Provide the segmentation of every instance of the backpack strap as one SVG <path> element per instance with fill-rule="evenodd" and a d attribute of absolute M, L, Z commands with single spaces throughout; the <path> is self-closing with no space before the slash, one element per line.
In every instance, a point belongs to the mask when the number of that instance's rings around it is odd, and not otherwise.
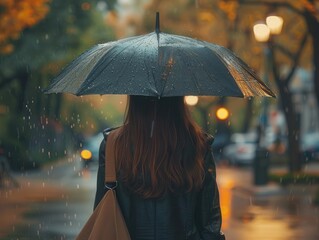
<path fill-rule="evenodd" d="M 112 189 L 116 188 L 117 184 L 116 175 L 115 163 L 114 152 L 114 145 L 116 137 L 118 133 L 117 129 L 112 131 L 108 132 L 108 135 L 106 143 L 105 156 L 105 187 L 108 189 Z"/>

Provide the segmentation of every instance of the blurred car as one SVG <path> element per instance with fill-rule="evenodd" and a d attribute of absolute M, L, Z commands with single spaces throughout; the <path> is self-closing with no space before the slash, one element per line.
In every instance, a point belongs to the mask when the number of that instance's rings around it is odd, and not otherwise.
<path fill-rule="evenodd" d="M 83 141 L 83 143 L 80 154 L 81 154 L 81 158 L 86 162 L 88 163 L 92 161 L 98 161 L 100 145 L 104 137 L 102 133 L 99 133 L 95 135 L 87 138 Z"/>
<path fill-rule="evenodd" d="M 312 132 L 314 133 L 310 133 L 304 134 L 301 138 L 301 147 L 302 159 L 305 163 L 306 162 L 317 160 L 319 159 L 319 132 Z"/>
<path fill-rule="evenodd" d="M 223 157 L 223 153 L 224 147 L 228 145 L 230 141 L 230 136 L 227 134 L 217 134 L 214 138 L 214 140 L 212 144 L 212 151 L 214 155 L 215 159 L 216 160 L 218 161 L 222 159 Z"/>
<path fill-rule="evenodd" d="M 247 165 L 252 164 L 254 159 L 256 155 L 257 143 L 257 135 L 254 131 L 250 133 L 236 133 L 231 136 L 230 143 L 226 146 L 224 147 L 223 152 L 223 157 L 227 160 L 228 160 L 230 164 L 234 164 Z"/>

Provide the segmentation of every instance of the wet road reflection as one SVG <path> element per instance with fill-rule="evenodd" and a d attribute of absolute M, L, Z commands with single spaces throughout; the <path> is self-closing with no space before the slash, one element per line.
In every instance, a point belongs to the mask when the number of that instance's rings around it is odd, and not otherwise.
<path fill-rule="evenodd" d="M 18 178 L 21 185 L 19 189 L 0 189 L 0 239 L 7 240 L 11 239 L 20 240 L 38 239 L 53 240 L 70 240 L 74 238 L 92 212 L 95 189 L 97 165 L 92 165 L 90 170 L 83 171 L 79 162 L 70 160 L 60 166 L 56 166 L 40 173 L 34 173 L 27 176 L 22 176 Z M 237 168 L 219 167 L 217 171 L 221 205 L 223 217 L 223 229 L 228 240 L 292 240 L 296 239 L 319 240 L 319 209 L 312 204 L 313 194 L 315 188 L 311 186 L 288 187 L 284 189 L 272 186 L 262 187 L 257 188 L 252 186 L 252 176 L 251 169 L 245 168 Z"/>
<path fill-rule="evenodd" d="M 97 167 L 94 166 L 89 170 L 82 169 L 82 165 L 76 156 L 62 163 L 51 167 L 41 172 L 32 172 L 16 177 L 20 184 L 20 187 L 15 189 L 0 189 L 0 239 L 7 240 L 7 239 L 22 240 L 40 239 L 49 240 L 54 239 L 65 240 L 74 239 L 88 217 L 92 213 L 96 179 L 96 173 Z"/>
<path fill-rule="evenodd" d="M 223 229 L 228 239 L 235 240 L 245 239 L 276 240 L 308 239 L 315 240 L 319 240 L 319 209 L 312 204 L 313 193 L 315 188 L 312 186 L 296 186 L 284 188 L 275 188 L 271 186 L 261 187 L 256 188 L 251 185 L 252 178 L 250 169 L 236 169 L 222 168 L 218 170 L 218 179 L 220 190 L 220 196 L 223 218 Z"/>

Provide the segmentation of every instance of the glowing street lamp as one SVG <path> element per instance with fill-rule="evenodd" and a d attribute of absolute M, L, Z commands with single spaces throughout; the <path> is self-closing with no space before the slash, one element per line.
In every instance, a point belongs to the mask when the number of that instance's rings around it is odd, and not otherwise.
<path fill-rule="evenodd" d="M 253 26 L 253 31 L 256 41 L 266 43 L 263 47 L 265 60 L 264 65 L 265 63 L 264 70 L 263 80 L 267 85 L 269 81 L 269 76 L 271 60 L 271 50 L 272 40 L 271 35 L 276 35 L 280 34 L 282 29 L 283 24 L 283 20 L 280 16 L 271 15 L 266 18 L 265 23 L 258 23 Z M 265 142 L 265 129 L 267 125 L 268 105 L 268 101 L 265 99 L 263 99 L 262 104 L 262 113 L 260 121 L 260 125 L 258 129 L 258 146 L 256 149 L 256 153 L 254 161 L 254 183 L 257 185 L 265 185 L 268 181 L 268 169 L 269 163 L 266 156 L 267 152 L 263 145 Z"/>
<path fill-rule="evenodd" d="M 278 16 L 272 15 L 271 15 L 266 18 L 265 23 L 263 22 L 257 22 L 253 27 L 253 31 L 256 41 L 261 42 L 268 43 L 266 44 L 265 44 L 263 49 L 265 58 L 264 65 L 265 63 L 264 70 L 263 80 L 267 85 L 269 81 L 269 75 L 268 75 L 270 71 L 271 54 L 270 50 L 271 38 L 272 35 L 277 35 L 281 33 L 283 25 L 283 18 Z M 267 123 L 267 119 L 268 103 L 266 99 L 263 99 L 263 112 L 261 121 L 261 125 L 264 129 L 265 128 Z"/>
<path fill-rule="evenodd" d="M 283 18 L 279 16 L 271 15 L 266 18 L 266 23 L 269 29 L 271 34 L 276 35 L 280 34 L 282 30 L 283 24 Z"/>
<path fill-rule="evenodd" d="M 271 15 L 266 18 L 266 23 L 262 22 L 258 22 L 253 26 L 253 30 L 256 41 L 261 42 L 268 42 L 270 39 L 271 35 L 277 35 L 281 33 L 283 25 L 283 18 L 279 16 Z"/>
<path fill-rule="evenodd" d="M 225 108 L 225 107 L 221 107 L 217 109 L 216 114 L 217 118 L 220 120 L 225 120 L 229 117 L 229 113 L 228 109 Z"/>
<path fill-rule="evenodd" d="M 259 42 L 267 42 L 269 40 L 270 34 L 270 30 L 268 26 L 264 23 L 259 22 L 261 23 L 256 23 L 253 28 L 254 35 L 256 40 Z"/>
<path fill-rule="evenodd" d="M 195 106 L 198 102 L 198 97 L 196 96 L 186 96 L 185 99 L 186 104 L 190 106 Z"/>

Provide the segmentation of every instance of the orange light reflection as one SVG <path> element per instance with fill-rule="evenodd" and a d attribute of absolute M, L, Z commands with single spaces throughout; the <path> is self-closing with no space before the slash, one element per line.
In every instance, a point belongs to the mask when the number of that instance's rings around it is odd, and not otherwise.
<path fill-rule="evenodd" d="M 222 179 L 222 181 L 218 183 L 219 187 L 220 197 L 220 203 L 221 207 L 222 217 L 223 222 L 222 223 L 222 227 L 223 229 L 227 229 L 228 228 L 231 215 L 232 212 L 231 195 L 232 188 L 234 187 L 234 183 L 232 179 Z"/>

